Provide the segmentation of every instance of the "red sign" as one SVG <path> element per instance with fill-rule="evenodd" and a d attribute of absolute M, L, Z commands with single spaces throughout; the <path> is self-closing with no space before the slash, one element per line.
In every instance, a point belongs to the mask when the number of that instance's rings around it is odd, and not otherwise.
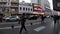
<path fill-rule="evenodd" d="M 34 11 L 41 11 L 42 9 L 42 8 L 38 6 L 34 6 Z"/>

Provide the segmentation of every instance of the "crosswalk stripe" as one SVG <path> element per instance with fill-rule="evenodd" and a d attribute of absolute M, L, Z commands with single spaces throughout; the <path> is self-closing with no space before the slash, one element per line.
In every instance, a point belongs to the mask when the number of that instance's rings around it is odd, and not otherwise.
<path fill-rule="evenodd" d="M 35 29 L 34 30 L 38 32 L 46 28 L 45 26 L 41 26 Z"/>

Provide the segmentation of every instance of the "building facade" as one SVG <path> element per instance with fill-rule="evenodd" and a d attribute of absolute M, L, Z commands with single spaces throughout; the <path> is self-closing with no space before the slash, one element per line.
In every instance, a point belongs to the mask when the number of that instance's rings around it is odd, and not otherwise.
<path fill-rule="evenodd" d="M 48 0 L 41 0 L 41 8 L 42 6 L 43 10 L 47 10 L 50 9 L 50 4 Z"/>
<path fill-rule="evenodd" d="M 25 3 L 24 1 L 20 3 L 19 4 L 19 13 L 18 11 L 19 14 L 26 13 L 32 13 L 33 11 L 33 6 L 29 3 Z"/>
<path fill-rule="evenodd" d="M 31 3 L 35 3 L 39 5 L 43 10 L 50 9 L 50 2 L 49 4 L 48 0 L 31 0 Z"/>
<path fill-rule="evenodd" d="M 3 14 L 7 13 L 14 14 L 18 12 L 19 0 L 0 0 L 0 13 L 4 13 Z"/>

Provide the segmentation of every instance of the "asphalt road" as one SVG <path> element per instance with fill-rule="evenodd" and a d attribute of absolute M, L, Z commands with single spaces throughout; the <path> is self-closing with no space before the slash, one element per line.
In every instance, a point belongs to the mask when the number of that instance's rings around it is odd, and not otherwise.
<path fill-rule="evenodd" d="M 21 24 L 18 24 L 18 20 L 17 22 L 0 22 L 0 28 L 3 27 L 10 27 L 11 25 L 18 26 Z M 39 18 L 35 20 L 26 20 L 26 23 L 24 24 L 29 24 L 30 26 L 30 23 L 40 23 L 41 19 Z"/>
<path fill-rule="evenodd" d="M 22 34 L 58 34 L 56 32 L 57 30 L 54 30 L 54 26 L 53 19 L 51 18 L 47 18 L 45 19 L 43 24 L 41 24 L 40 19 L 34 20 L 29 21 L 31 20 L 27 20 L 26 25 L 26 29 L 27 27 L 28 32 L 26 32 L 23 30 Z M 18 22 L 7 22 L 8 24 L 1 24 L 0 22 L 0 34 L 19 34 L 20 24 L 19 26 Z M 14 23 L 14 28 L 13 29 L 9 26 L 13 25 Z M 30 25 L 30 23 L 33 23 L 33 25 Z M 57 29 L 57 27 L 55 28 Z M 11 24 L 9 24 L 9 23 L 10 23 Z M 13 23 L 13 24 L 12 25 L 12 23 Z M 2 27 L 2 25 L 3 25 L 3 26 Z M 58 33 L 59 33 L 59 32 L 58 31 Z"/>

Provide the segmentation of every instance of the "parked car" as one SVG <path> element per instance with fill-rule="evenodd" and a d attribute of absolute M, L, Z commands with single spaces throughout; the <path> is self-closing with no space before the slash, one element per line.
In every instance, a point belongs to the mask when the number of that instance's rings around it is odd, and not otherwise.
<path fill-rule="evenodd" d="M 6 17 L 7 16 L 3 17 L 3 20 L 6 21 L 18 21 L 20 18 L 17 16 L 10 16 Z"/>
<path fill-rule="evenodd" d="M 47 18 L 52 17 L 50 15 L 46 15 Z"/>
<path fill-rule="evenodd" d="M 39 16 L 37 15 L 32 15 L 28 17 L 28 20 L 35 20 L 39 18 Z"/>

